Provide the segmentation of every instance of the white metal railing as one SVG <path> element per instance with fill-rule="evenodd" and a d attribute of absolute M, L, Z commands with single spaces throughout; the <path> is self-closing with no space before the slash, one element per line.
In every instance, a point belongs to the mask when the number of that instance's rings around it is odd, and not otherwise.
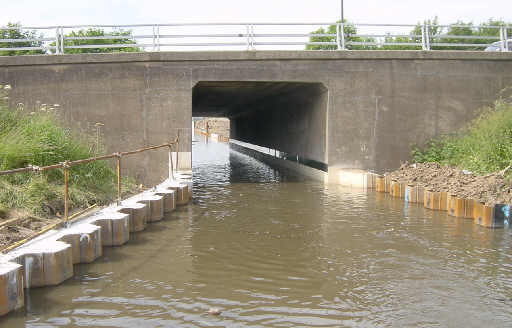
<path fill-rule="evenodd" d="M 511 26 L 436 25 L 380 24 L 307 23 L 184 23 L 178 24 L 95 25 L 58 26 L 38 27 L 0 27 L 0 37 L 5 30 L 15 30 L 24 38 L 0 38 L 0 54 L 7 52 L 29 51 L 47 54 L 59 54 L 79 52 L 83 49 L 99 49 L 141 51 L 225 49 L 268 50 L 303 49 L 307 47 L 311 49 L 348 50 L 352 49 L 379 50 L 397 50 L 401 49 L 418 50 L 482 50 L 491 45 L 495 51 L 512 51 Z M 451 29 L 465 29 L 472 32 L 485 31 L 491 35 L 455 35 L 449 33 Z M 75 32 L 93 29 L 104 35 L 79 35 Z M 320 27 L 324 28 L 321 33 L 317 31 Z"/>

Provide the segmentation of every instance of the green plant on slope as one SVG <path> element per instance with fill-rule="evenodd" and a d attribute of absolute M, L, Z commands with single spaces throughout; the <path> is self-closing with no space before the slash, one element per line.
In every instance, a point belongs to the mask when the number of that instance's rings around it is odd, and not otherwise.
<path fill-rule="evenodd" d="M 491 106 L 483 109 L 479 116 L 454 136 L 443 136 L 430 140 L 421 150 L 418 146 L 413 147 L 411 155 L 414 162 L 436 162 L 447 165 L 452 165 L 481 174 L 502 170 L 512 164 L 512 97 L 502 97 Z"/>
<path fill-rule="evenodd" d="M 92 138 L 75 134 L 69 129 L 63 127 L 54 108 L 43 106 L 38 110 L 28 113 L 22 110 L 16 110 L 10 109 L 7 103 L 7 90 L 4 86 L 0 91 L 0 170 L 6 170 L 23 167 L 30 165 L 39 166 L 46 166 L 66 161 L 70 161 L 92 157 L 98 154 L 94 152 L 97 147 Z M 64 179 L 63 169 L 56 169 L 37 173 L 33 172 L 3 176 L 0 180 L 0 206 L 8 208 L 23 208 L 34 214 L 44 214 L 51 215 L 61 211 L 63 204 L 63 194 L 62 187 Z M 111 201 L 116 194 L 116 174 L 107 161 L 97 161 L 83 165 L 75 166 L 70 169 L 70 192 L 71 206 L 82 207 L 94 203 L 102 204 Z M 133 189 L 135 184 L 129 179 L 124 188 Z"/>

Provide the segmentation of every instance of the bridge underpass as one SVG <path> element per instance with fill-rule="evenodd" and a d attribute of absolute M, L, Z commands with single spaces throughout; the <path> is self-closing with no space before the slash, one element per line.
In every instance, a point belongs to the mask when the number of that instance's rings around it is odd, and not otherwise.
<path fill-rule="evenodd" d="M 212 81 L 199 81 L 193 89 L 192 110 L 192 116 L 225 117 L 230 118 L 230 138 L 256 145 L 270 148 L 286 153 L 289 158 L 298 159 L 302 163 L 320 170 L 327 171 L 328 162 L 327 153 L 327 119 L 328 89 L 321 83 L 283 82 Z"/>

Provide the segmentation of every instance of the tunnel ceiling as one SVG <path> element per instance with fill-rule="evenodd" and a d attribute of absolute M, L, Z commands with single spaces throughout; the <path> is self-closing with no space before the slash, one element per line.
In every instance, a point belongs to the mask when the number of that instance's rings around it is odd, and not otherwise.
<path fill-rule="evenodd" d="M 321 92 L 325 92 L 325 88 L 321 84 L 313 83 L 289 82 L 258 82 L 236 81 L 202 81 L 197 83 L 193 90 L 193 116 L 226 117 L 232 118 L 241 115 L 253 105 L 271 98 L 286 96 L 291 94 L 297 96 L 303 94 L 303 90 L 319 89 Z"/>

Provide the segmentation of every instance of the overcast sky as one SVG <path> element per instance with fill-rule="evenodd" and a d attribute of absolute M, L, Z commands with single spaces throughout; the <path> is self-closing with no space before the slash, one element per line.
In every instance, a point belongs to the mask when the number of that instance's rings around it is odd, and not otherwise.
<path fill-rule="evenodd" d="M 132 24 L 155 23 L 199 22 L 333 22 L 340 17 L 341 0 L 255 0 L 251 1 L 231 0 L 70 0 L 2 0 L 0 15 L 0 25 L 4 25 L 8 22 L 20 22 L 26 26 L 65 25 L 78 24 Z M 487 20 L 492 17 L 512 22 L 512 0 L 380 0 L 344 0 L 345 18 L 357 23 L 414 23 L 437 15 L 442 23 L 450 23 L 461 20 L 479 23 Z"/>

